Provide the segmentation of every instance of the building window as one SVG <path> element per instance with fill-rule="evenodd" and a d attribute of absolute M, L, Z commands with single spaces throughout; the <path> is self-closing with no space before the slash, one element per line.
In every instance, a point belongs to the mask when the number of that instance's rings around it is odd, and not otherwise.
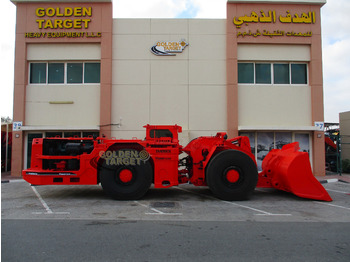
<path fill-rule="evenodd" d="M 300 149 L 303 153 L 304 152 L 310 153 L 309 134 L 301 133 L 296 133 L 295 136 L 295 141 L 298 141 L 299 143 Z"/>
<path fill-rule="evenodd" d="M 100 63 L 85 63 L 84 76 L 84 83 L 100 83 Z"/>
<path fill-rule="evenodd" d="M 30 66 L 30 83 L 41 84 L 46 83 L 46 63 L 31 63 Z"/>
<path fill-rule="evenodd" d="M 289 65 L 290 64 L 273 64 L 274 76 L 274 84 L 288 84 L 290 83 Z"/>
<path fill-rule="evenodd" d="M 307 68 L 306 64 L 291 64 L 291 70 L 292 84 L 307 84 Z"/>
<path fill-rule="evenodd" d="M 274 148 L 277 149 L 282 149 L 283 146 L 292 142 L 292 133 L 290 132 L 275 132 L 275 137 Z M 296 136 L 295 135 L 295 140 L 298 141 L 299 141 Z M 307 134 L 306 134 L 307 136 L 309 135 Z"/>
<path fill-rule="evenodd" d="M 87 84 L 94 83 L 92 84 L 100 83 L 100 62 L 73 62 L 61 63 L 55 62 L 37 63 L 31 62 L 29 68 L 30 72 L 29 83 L 32 84 Z"/>
<path fill-rule="evenodd" d="M 262 169 L 262 163 L 267 154 L 273 149 L 281 149 L 285 145 L 294 142 L 299 142 L 300 150 L 304 152 L 310 153 L 310 143 L 309 141 L 310 137 L 309 133 L 287 132 L 240 132 L 240 136 L 246 136 L 249 138 L 252 154 L 254 154 L 256 159 L 259 171 L 263 170 Z"/>
<path fill-rule="evenodd" d="M 307 63 L 275 63 L 239 62 L 238 65 L 238 84 L 271 84 L 275 85 L 288 84 L 294 84 L 292 85 L 301 84 L 305 85 L 308 83 L 307 70 Z"/>
<path fill-rule="evenodd" d="M 256 75 L 255 79 L 255 83 L 260 84 L 271 84 L 271 65 L 266 63 L 256 63 L 255 65 Z"/>
<path fill-rule="evenodd" d="M 64 82 L 64 63 L 49 63 L 48 66 L 48 83 L 51 84 L 59 84 L 57 83 L 63 84 Z"/>
<path fill-rule="evenodd" d="M 241 83 L 254 83 L 254 63 L 238 63 L 238 82 Z"/>
<path fill-rule="evenodd" d="M 65 138 L 70 137 L 81 137 L 81 132 L 64 132 L 64 136 Z"/>
<path fill-rule="evenodd" d="M 82 132 L 82 137 L 99 137 L 99 132 Z"/>
<path fill-rule="evenodd" d="M 97 137 L 99 136 L 99 132 L 93 131 L 82 131 L 84 132 L 78 131 L 68 131 L 64 132 L 58 131 L 51 131 L 49 132 L 45 132 L 45 136 L 46 138 L 55 137 L 65 138 L 74 137 Z"/>
<path fill-rule="evenodd" d="M 83 83 L 83 63 L 67 63 L 67 83 Z"/>
<path fill-rule="evenodd" d="M 55 132 L 46 132 L 45 135 L 46 138 L 57 137 L 62 137 L 62 132 L 56 131 L 58 132 L 53 131 Z"/>

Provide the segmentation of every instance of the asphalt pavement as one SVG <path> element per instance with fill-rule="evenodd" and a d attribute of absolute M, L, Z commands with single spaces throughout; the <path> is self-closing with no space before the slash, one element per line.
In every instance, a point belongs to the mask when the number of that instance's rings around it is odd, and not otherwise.
<path fill-rule="evenodd" d="M 237 202 L 223 201 L 215 198 L 207 187 L 196 187 L 187 184 L 167 189 L 157 189 L 151 188 L 144 198 L 136 201 L 115 201 L 106 196 L 100 185 L 90 186 L 32 186 L 23 180 L 2 175 L 1 195 L 2 223 L 2 261 L 175 261 L 350 261 L 350 183 L 349 175 L 338 176 L 333 174 L 318 178 L 332 198 L 332 203 L 299 198 L 291 194 L 273 189 L 256 189 L 250 200 Z"/>
<path fill-rule="evenodd" d="M 256 262 L 285 261 L 315 261 L 320 262 L 327 261 L 348 262 L 350 257 L 349 242 L 350 223 L 311 223 L 307 222 L 287 223 L 244 222 L 212 221 L 155 221 L 85 220 L 56 220 L 49 219 L 41 220 L 2 220 L 2 261 L 20 261 L 33 262 L 48 261 L 52 262 L 71 261 L 83 262 L 92 261 L 133 261 L 153 262 L 174 261 L 193 261 L 204 262 L 221 261 L 225 262 L 238 261 Z"/>

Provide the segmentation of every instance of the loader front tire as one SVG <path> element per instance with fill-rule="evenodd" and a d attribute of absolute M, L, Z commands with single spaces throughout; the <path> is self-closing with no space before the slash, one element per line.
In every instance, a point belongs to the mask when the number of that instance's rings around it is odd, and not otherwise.
<path fill-rule="evenodd" d="M 206 169 L 206 181 L 210 189 L 216 197 L 227 201 L 238 200 L 247 200 L 254 190 L 257 184 L 258 176 L 257 168 L 255 162 L 246 154 L 240 151 L 234 150 L 226 150 L 218 153 L 211 159 Z"/>
<path fill-rule="evenodd" d="M 113 198 L 117 200 L 134 200 L 139 199 L 144 196 L 150 187 L 152 182 L 153 176 L 153 169 L 151 163 L 147 160 L 148 161 L 131 162 L 134 164 L 125 165 L 125 164 L 113 166 L 109 166 L 107 161 L 103 163 L 103 164 L 100 170 L 100 180 L 102 187 L 106 194 Z M 117 156 L 120 155 L 118 151 L 122 151 L 135 150 L 133 149 L 122 149 L 115 151 Z"/>

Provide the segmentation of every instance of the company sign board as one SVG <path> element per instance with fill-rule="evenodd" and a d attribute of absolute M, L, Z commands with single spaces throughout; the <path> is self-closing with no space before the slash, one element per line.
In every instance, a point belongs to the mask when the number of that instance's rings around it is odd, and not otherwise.
<path fill-rule="evenodd" d="M 301 31 L 299 27 L 293 30 L 291 26 L 286 27 L 285 25 L 311 25 L 316 23 L 316 15 L 314 11 L 296 12 L 292 12 L 288 10 L 284 13 L 280 13 L 275 10 L 268 10 L 266 13 L 264 10 L 260 10 L 260 12 L 256 11 L 252 11 L 249 15 L 246 14 L 239 16 L 234 17 L 232 22 L 237 29 L 236 37 L 255 37 L 253 38 L 261 37 L 271 37 L 269 38 L 278 37 L 312 37 L 313 33 L 308 26 L 308 30 Z M 270 30 L 262 27 L 269 24 L 275 24 L 281 27 L 276 30 Z M 262 26 L 255 30 L 256 29 L 241 30 L 255 24 L 261 24 Z"/>
<path fill-rule="evenodd" d="M 94 11 L 92 6 L 57 7 L 51 6 L 49 7 L 35 7 L 34 13 L 35 21 L 37 30 L 32 32 L 25 32 L 25 38 L 99 38 L 102 36 L 102 32 L 93 32 L 89 31 L 89 27 L 93 22 L 93 15 Z"/>
<path fill-rule="evenodd" d="M 189 45 L 184 39 L 182 39 L 178 42 L 170 41 L 159 41 L 149 49 L 154 54 L 158 56 L 175 56 L 177 52 L 178 53 L 182 53 L 185 48 L 185 47 Z"/>

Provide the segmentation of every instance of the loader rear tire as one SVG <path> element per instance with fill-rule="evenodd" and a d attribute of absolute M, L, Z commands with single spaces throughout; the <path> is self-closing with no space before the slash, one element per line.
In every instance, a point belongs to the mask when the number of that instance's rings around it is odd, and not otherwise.
<path fill-rule="evenodd" d="M 258 171 L 255 162 L 247 155 L 241 151 L 233 150 L 226 150 L 218 153 L 211 159 L 206 169 L 206 181 L 210 189 L 217 198 L 230 201 L 235 200 L 247 200 L 254 190 L 256 186 L 258 178 Z"/>
<path fill-rule="evenodd" d="M 117 200 L 134 200 L 139 199 L 144 196 L 150 187 L 152 182 L 153 176 L 153 169 L 150 161 L 141 161 L 132 164 L 126 165 L 125 164 L 112 166 L 108 166 L 107 160 L 103 164 L 100 170 L 100 180 L 102 187 L 106 194 L 113 198 Z M 134 150 L 136 149 L 121 149 L 114 152 L 118 155 L 118 151 L 123 151 Z"/>

